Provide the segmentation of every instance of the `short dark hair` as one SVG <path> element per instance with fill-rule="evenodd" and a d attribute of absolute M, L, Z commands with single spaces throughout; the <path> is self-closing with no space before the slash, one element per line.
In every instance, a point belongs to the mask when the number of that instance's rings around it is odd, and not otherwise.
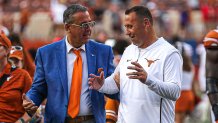
<path fill-rule="evenodd" d="M 127 15 L 133 12 L 135 12 L 138 17 L 143 17 L 144 19 L 144 17 L 148 18 L 151 24 L 153 25 L 153 19 L 150 11 L 147 7 L 143 6 L 135 6 L 131 8 L 126 10 L 125 13 L 125 15 Z"/>
<path fill-rule="evenodd" d="M 71 17 L 72 15 L 78 12 L 85 12 L 89 10 L 86 8 L 86 7 L 79 4 L 73 4 L 67 8 L 64 12 L 63 17 L 63 21 L 65 24 L 68 23 L 66 24 L 71 23 L 74 21 Z"/>

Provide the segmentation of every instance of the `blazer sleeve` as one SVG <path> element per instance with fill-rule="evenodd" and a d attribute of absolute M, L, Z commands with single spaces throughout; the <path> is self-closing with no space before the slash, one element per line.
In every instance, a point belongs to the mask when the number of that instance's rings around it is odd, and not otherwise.
<path fill-rule="evenodd" d="M 35 72 L 34 79 L 31 89 L 27 92 L 27 96 L 38 106 L 40 105 L 47 95 L 47 85 L 45 79 L 45 73 L 43 63 L 41 50 L 39 49 L 36 54 L 35 65 L 36 63 L 36 70 Z"/>

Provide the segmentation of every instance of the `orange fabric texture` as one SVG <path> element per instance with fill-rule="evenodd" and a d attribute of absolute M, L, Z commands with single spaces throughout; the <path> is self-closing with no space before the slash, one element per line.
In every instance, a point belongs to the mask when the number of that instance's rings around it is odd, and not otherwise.
<path fill-rule="evenodd" d="M 10 74 L 10 70 L 11 66 L 10 64 L 7 64 L 4 69 L 0 74 L 0 78 L 5 74 Z"/>
<path fill-rule="evenodd" d="M 210 48 L 216 47 L 217 49 L 218 45 L 218 30 L 210 30 L 212 31 L 208 32 L 204 39 L 204 45 L 205 47 Z"/>
<path fill-rule="evenodd" d="M 0 88 L 0 122 L 15 122 L 25 113 L 24 109 L 22 105 L 22 94 L 27 92 L 30 88 L 32 83 L 31 77 L 29 75 L 25 70 L 17 68 L 16 70 L 11 73 L 11 74 Z M 3 72 L 0 76 L 4 75 L 2 74 L 6 74 L 10 73 L 11 66 L 8 63 Z"/>
<path fill-rule="evenodd" d="M 71 86 L 69 102 L 68 107 L 68 114 L 73 118 L 74 118 L 78 115 L 80 107 L 80 98 L 82 82 L 82 58 L 80 54 L 80 50 L 73 50 L 73 52 L 77 57 L 75 61 L 74 60 L 74 65 L 72 77 Z"/>
<path fill-rule="evenodd" d="M 4 33 L 2 30 L 0 33 L 0 43 L 4 46 L 8 48 L 11 48 L 11 42 Z"/>
<path fill-rule="evenodd" d="M 192 91 L 190 90 L 184 90 L 186 91 L 181 91 L 181 95 L 179 99 L 176 101 L 176 105 L 175 110 L 177 112 L 188 112 L 190 113 L 194 108 L 194 95 Z"/>
<path fill-rule="evenodd" d="M 105 106 L 106 114 L 106 119 L 108 119 L 112 120 L 116 122 L 117 120 L 118 111 L 119 103 L 117 100 L 112 100 L 114 99 L 107 98 L 107 101 Z"/>

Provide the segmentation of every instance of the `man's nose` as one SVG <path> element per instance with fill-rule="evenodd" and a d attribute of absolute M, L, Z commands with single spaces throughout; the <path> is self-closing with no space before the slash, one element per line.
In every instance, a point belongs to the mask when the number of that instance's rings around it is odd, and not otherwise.
<path fill-rule="evenodd" d="M 126 36 L 127 35 L 131 34 L 130 33 L 130 32 L 127 28 L 125 31 Z"/>

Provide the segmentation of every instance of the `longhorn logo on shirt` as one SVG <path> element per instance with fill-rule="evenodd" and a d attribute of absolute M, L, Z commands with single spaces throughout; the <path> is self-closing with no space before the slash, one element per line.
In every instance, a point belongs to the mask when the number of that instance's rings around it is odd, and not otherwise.
<path fill-rule="evenodd" d="M 145 59 L 147 60 L 148 66 L 149 68 L 151 64 L 158 60 L 159 60 L 161 59 L 150 60 L 146 58 Z"/>

